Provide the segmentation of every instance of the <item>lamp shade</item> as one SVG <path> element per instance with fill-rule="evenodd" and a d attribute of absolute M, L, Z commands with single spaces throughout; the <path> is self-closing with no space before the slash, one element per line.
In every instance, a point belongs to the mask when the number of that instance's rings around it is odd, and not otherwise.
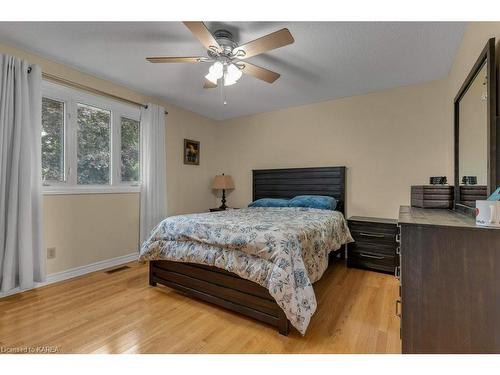
<path fill-rule="evenodd" d="M 216 175 L 214 179 L 212 186 L 212 189 L 222 190 L 223 189 L 234 189 L 234 183 L 232 177 L 229 175 Z"/>

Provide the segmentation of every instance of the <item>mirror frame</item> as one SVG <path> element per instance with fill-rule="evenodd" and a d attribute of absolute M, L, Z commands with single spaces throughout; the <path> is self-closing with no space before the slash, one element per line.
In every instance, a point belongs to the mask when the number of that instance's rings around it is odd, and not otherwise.
<path fill-rule="evenodd" d="M 496 75 L 495 52 L 495 38 L 488 39 L 488 41 L 457 94 L 454 100 L 454 202 L 454 209 L 463 213 L 475 216 L 475 208 L 461 204 L 460 189 L 459 162 L 459 103 L 473 82 L 486 61 L 487 67 L 487 116 L 488 138 L 487 142 L 488 146 L 487 155 L 488 155 L 487 166 L 487 194 L 490 195 L 495 188 L 500 185 L 500 135 L 497 129 L 497 88 Z"/>

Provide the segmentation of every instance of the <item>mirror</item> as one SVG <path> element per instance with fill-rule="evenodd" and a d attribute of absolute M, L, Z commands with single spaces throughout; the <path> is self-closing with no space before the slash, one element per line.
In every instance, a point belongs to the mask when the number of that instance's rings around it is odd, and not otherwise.
<path fill-rule="evenodd" d="M 487 195 L 488 155 L 488 147 L 487 142 L 488 138 L 487 105 L 487 63 L 485 62 L 460 101 L 459 110 L 460 125 L 459 140 L 459 165 L 460 203 L 471 207 L 475 207 L 475 199 L 486 199 Z"/>
<path fill-rule="evenodd" d="M 483 200 L 500 184 L 498 180 L 500 176 L 497 169 L 496 108 L 496 101 L 495 42 L 493 37 L 487 43 L 457 95 L 454 104 L 455 140 L 455 208 L 465 213 L 474 214 L 476 200 Z"/>

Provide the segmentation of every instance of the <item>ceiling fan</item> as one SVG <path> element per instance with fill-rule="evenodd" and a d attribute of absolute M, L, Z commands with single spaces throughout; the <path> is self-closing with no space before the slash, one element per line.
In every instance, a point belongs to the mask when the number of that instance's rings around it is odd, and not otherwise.
<path fill-rule="evenodd" d="M 280 74 L 256 65 L 250 63 L 244 60 L 262 53 L 288 45 L 295 41 L 288 29 L 284 28 L 242 45 L 238 45 L 229 31 L 223 29 L 217 30 L 212 34 L 208 29 L 203 22 L 183 22 L 185 26 L 189 29 L 207 50 L 207 57 L 202 56 L 182 57 L 149 57 L 145 59 L 152 63 L 211 63 L 208 74 L 205 77 L 204 88 L 214 88 L 221 84 L 221 86 L 229 86 L 234 84 L 239 80 L 243 73 L 250 75 L 269 83 L 275 82 L 280 76 Z"/>

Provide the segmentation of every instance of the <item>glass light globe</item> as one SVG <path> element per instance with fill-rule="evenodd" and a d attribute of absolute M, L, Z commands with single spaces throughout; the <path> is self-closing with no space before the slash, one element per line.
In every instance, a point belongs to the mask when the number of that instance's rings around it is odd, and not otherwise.
<path fill-rule="evenodd" d="M 242 75 L 242 71 L 235 65 L 231 64 L 227 67 L 226 72 L 224 78 L 224 84 L 225 86 L 229 86 L 234 84 L 240 79 Z"/>
<path fill-rule="evenodd" d="M 221 62 L 217 61 L 215 63 L 211 65 L 209 69 L 209 73 L 205 76 L 205 78 L 214 84 L 217 84 L 218 79 L 222 78 L 223 76 L 223 65 Z"/>

